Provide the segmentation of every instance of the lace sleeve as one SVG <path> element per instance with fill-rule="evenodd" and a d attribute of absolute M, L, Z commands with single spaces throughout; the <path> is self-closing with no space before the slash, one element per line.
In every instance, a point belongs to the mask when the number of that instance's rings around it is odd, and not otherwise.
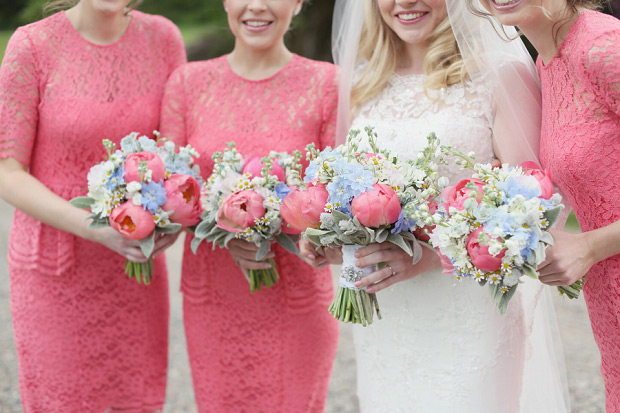
<path fill-rule="evenodd" d="M 169 72 L 167 73 L 172 73 L 176 68 L 187 62 L 186 51 L 184 45 L 183 39 L 180 31 L 177 26 L 170 22 L 171 30 L 169 41 L 169 51 L 168 55 L 169 63 Z"/>
<path fill-rule="evenodd" d="M 185 84 L 184 69 L 188 66 L 184 65 L 174 71 L 167 83 L 162 102 L 160 131 L 162 136 L 172 140 L 178 145 L 183 146 L 187 144 L 186 125 L 185 118 L 186 120 L 187 107 L 185 97 Z"/>
<path fill-rule="evenodd" d="M 335 145 L 335 139 L 337 115 L 338 95 L 338 89 L 336 69 L 333 65 L 325 76 L 327 78 L 323 87 L 322 106 L 323 111 L 322 116 L 322 120 L 323 122 L 321 130 L 320 142 L 321 148 Z"/>
<path fill-rule="evenodd" d="M 620 30 L 613 30 L 605 33 L 595 38 L 590 47 L 585 53 L 583 61 L 585 72 L 592 84 L 597 89 L 596 94 L 604 100 L 603 103 L 611 109 L 616 115 L 620 116 Z"/>
<path fill-rule="evenodd" d="M 31 153 L 37 130 L 39 95 L 39 88 L 37 63 L 33 45 L 26 31 L 21 27 L 12 36 L 7 46 L 6 51 L 0 70 L 0 125 L 0 158 L 12 157 L 25 165 L 29 165 Z"/>

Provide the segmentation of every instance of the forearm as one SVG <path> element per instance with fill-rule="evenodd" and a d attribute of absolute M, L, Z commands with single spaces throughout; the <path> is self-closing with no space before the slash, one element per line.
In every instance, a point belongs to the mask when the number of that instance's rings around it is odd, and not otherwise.
<path fill-rule="evenodd" d="M 55 194 L 46 187 L 37 179 L 23 169 L 7 167 L 6 160 L 2 160 L 2 166 L 0 170 L 0 196 L 11 205 L 36 219 L 46 224 L 80 237 L 92 240 L 93 230 L 88 230 L 88 223 L 85 219 L 88 215 L 87 211 L 73 207 L 68 201 Z"/>
<path fill-rule="evenodd" d="M 590 254 L 591 254 L 594 262 L 598 262 L 615 255 L 620 254 L 620 220 L 613 223 L 595 230 L 584 233 L 584 235 L 589 245 Z"/>

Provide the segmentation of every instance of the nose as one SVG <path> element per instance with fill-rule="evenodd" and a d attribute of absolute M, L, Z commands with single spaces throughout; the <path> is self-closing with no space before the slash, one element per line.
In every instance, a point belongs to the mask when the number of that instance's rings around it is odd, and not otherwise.
<path fill-rule="evenodd" d="M 249 10 L 253 12 L 261 12 L 266 10 L 266 1 L 264 0 L 249 0 L 248 7 Z"/>
<path fill-rule="evenodd" d="M 400 6 L 403 7 L 409 7 L 416 3 L 417 3 L 418 0 L 395 0 L 395 3 Z"/>

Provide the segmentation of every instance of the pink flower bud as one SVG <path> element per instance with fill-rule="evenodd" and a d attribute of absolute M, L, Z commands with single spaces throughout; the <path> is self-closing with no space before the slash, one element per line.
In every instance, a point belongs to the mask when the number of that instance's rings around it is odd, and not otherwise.
<path fill-rule="evenodd" d="M 529 176 L 533 176 L 538 182 L 540 186 L 541 198 L 546 199 L 551 198 L 554 193 L 553 183 L 552 181 L 551 172 L 547 169 L 542 169 L 534 162 L 529 161 L 523 163 L 519 165 L 524 171 L 525 174 Z"/>
<path fill-rule="evenodd" d="M 124 181 L 128 183 L 129 182 L 136 181 L 141 182 L 140 177 L 138 172 L 139 162 L 145 162 L 148 170 L 152 171 L 151 181 L 158 181 L 156 182 L 163 180 L 165 176 L 165 165 L 159 156 L 150 152 L 138 152 L 127 155 L 123 168 L 124 170 Z"/>
<path fill-rule="evenodd" d="M 240 232 L 254 225 L 256 219 L 263 217 L 265 213 L 263 205 L 263 198 L 255 192 L 251 190 L 244 190 L 228 195 L 218 210 L 216 220 L 216 226 L 230 232 Z"/>
<path fill-rule="evenodd" d="M 164 181 L 163 185 L 166 192 L 166 201 L 161 207 L 165 212 L 174 211 L 169 217 L 171 222 L 178 223 L 184 226 L 189 226 L 197 224 L 200 219 L 201 210 L 200 197 L 200 188 L 197 182 L 192 176 L 181 174 L 174 174 Z"/>
<path fill-rule="evenodd" d="M 397 221 L 401 211 L 400 202 L 397 195 L 389 186 L 382 184 L 373 184 L 373 189 L 362 193 L 354 198 L 351 203 L 351 212 L 353 216 L 357 218 L 361 225 L 374 228 L 391 224 Z"/>
<path fill-rule="evenodd" d="M 133 240 L 140 240 L 146 238 L 155 228 L 153 217 L 149 212 L 144 210 L 141 206 L 135 205 L 132 201 L 128 201 L 112 209 L 109 218 L 109 225 L 124 237 Z"/>
<path fill-rule="evenodd" d="M 498 270 L 501 265 L 501 261 L 505 253 L 506 249 L 501 250 L 496 256 L 489 254 L 489 245 L 481 245 L 478 241 L 478 236 L 482 231 L 482 227 L 479 227 L 469 235 L 466 241 L 466 249 L 473 265 L 479 269 L 486 272 L 492 272 Z"/>
<path fill-rule="evenodd" d="M 443 208 L 448 212 L 450 207 L 453 207 L 460 211 L 464 208 L 464 202 L 469 198 L 471 193 L 475 191 L 465 186 L 471 182 L 475 187 L 477 191 L 475 198 L 477 202 L 480 202 L 482 195 L 482 189 L 486 183 L 476 178 L 468 178 L 460 181 L 455 185 L 442 189 L 441 196 L 446 201 L 442 203 Z"/>
<path fill-rule="evenodd" d="M 241 173 L 243 174 L 248 173 L 253 177 L 262 177 L 262 169 L 264 166 L 261 161 L 261 157 L 254 156 L 246 159 L 243 165 Z M 285 173 L 282 167 L 274 160 L 273 160 L 271 164 L 271 170 L 269 174 L 277 177 L 278 181 L 283 182 L 285 181 Z"/>
<path fill-rule="evenodd" d="M 328 197 L 328 191 L 322 186 L 309 186 L 308 189 L 300 191 L 295 187 L 283 200 L 280 207 L 280 212 L 283 219 L 283 224 L 287 225 L 286 232 L 283 228 L 284 233 L 298 233 L 308 228 L 318 228 L 320 223 L 320 215 L 324 212 L 324 208 Z M 293 229 L 295 232 L 288 230 Z"/>

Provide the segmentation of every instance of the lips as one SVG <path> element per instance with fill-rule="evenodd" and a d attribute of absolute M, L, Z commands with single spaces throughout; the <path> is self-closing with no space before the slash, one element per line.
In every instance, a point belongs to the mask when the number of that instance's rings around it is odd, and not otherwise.
<path fill-rule="evenodd" d="M 410 24 L 415 23 L 421 20 L 424 16 L 428 14 L 428 12 L 420 11 L 405 11 L 407 12 L 402 12 L 396 13 L 395 17 L 402 23 L 405 24 Z"/>
<path fill-rule="evenodd" d="M 272 21 L 264 20 L 256 20 L 252 19 L 254 20 L 245 20 L 242 22 L 248 29 L 253 30 L 260 30 L 264 29 L 268 27 L 272 24 Z"/>
<path fill-rule="evenodd" d="M 496 9 L 501 11 L 508 10 L 514 8 L 520 4 L 521 0 L 490 0 L 490 3 L 492 7 Z"/>

